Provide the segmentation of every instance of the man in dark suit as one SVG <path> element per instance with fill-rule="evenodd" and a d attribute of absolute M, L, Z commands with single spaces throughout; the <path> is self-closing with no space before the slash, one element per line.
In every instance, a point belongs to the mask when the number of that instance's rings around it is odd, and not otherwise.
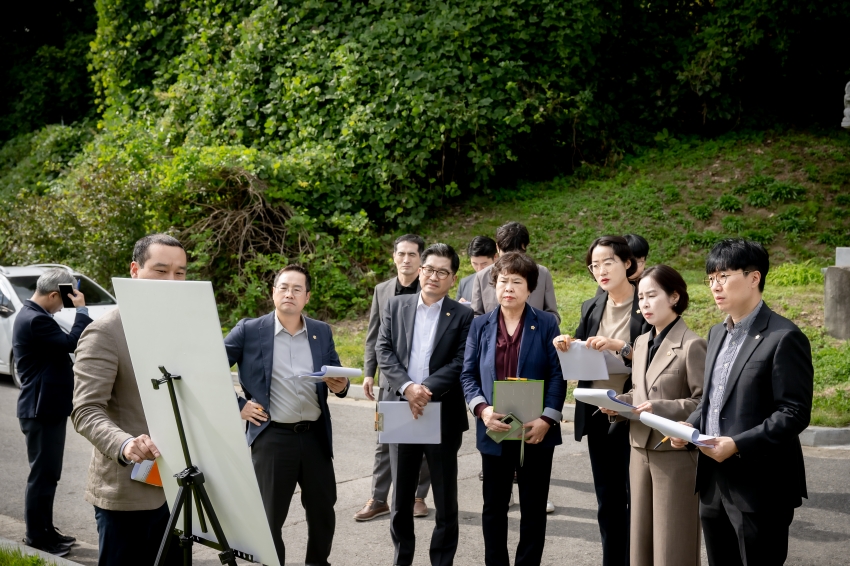
<path fill-rule="evenodd" d="M 714 326 L 709 332 L 704 391 L 701 402 L 685 423 L 717 438 L 709 441 L 710 447 L 700 447 L 695 490 L 700 494 L 700 514 L 709 562 L 712 566 L 757 565 L 771 566 L 783 564 L 787 556 L 789 527 L 795 510 L 807 496 L 803 455 L 798 435 L 809 425 L 813 393 L 813 368 L 809 341 L 794 323 L 770 310 L 761 298 L 769 266 L 769 255 L 759 243 L 730 238 L 715 245 L 706 262 L 706 281 L 720 310 L 727 314 L 725 322 Z M 673 440 L 673 447 L 684 447 L 685 441 Z"/>
<path fill-rule="evenodd" d="M 395 547 L 394 564 L 405 566 L 412 564 L 415 546 L 415 538 L 411 506 L 423 453 L 430 469 L 436 514 L 429 555 L 432 565 L 452 565 L 458 544 L 457 457 L 464 431 L 468 429 L 466 406 L 459 378 L 462 367 L 466 341 L 473 315 L 473 311 L 446 296 L 455 282 L 460 260 L 454 250 L 446 244 L 434 244 L 423 252 L 419 279 L 422 290 L 418 295 L 392 297 L 384 310 L 377 346 L 378 359 L 389 394 L 407 401 L 415 418 L 421 415 L 427 403 L 438 400 L 441 404 L 441 443 L 437 445 L 401 444 L 390 454 L 394 489 L 391 519 L 391 534 Z"/>
<path fill-rule="evenodd" d="M 381 314 L 391 297 L 402 295 L 414 295 L 420 292 L 419 277 L 420 257 L 425 248 L 425 242 L 419 235 L 407 234 L 397 238 L 394 243 L 393 259 L 398 275 L 375 286 L 368 325 L 364 357 L 364 376 L 363 387 L 365 395 L 371 400 L 375 400 L 374 387 L 374 378 L 377 374 L 378 364 L 375 348 L 381 322 Z M 368 521 L 390 512 L 388 498 L 392 482 L 390 464 L 390 445 L 377 442 L 375 447 L 371 491 L 371 495 L 363 507 L 353 516 L 356 521 Z M 430 487 L 430 475 L 427 463 L 423 458 L 413 509 L 414 518 L 428 516 L 428 510 L 425 500 Z M 378 401 L 384 400 L 386 388 L 384 384 L 378 391 Z"/>
<path fill-rule="evenodd" d="M 59 556 L 67 555 L 75 539 L 58 533 L 53 524 L 53 501 L 62 469 L 67 420 L 72 410 L 74 379 L 70 354 L 74 352 L 82 332 L 92 321 L 85 306 L 85 296 L 78 291 L 70 296 L 77 311 L 75 321 L 70 333 L 66 334 L 54 319 L 53 314 L 63 309 L 63 303 L 58 284 L 77 284 L 71 274 L 65 269 L 49 269 L 38 278 L 34 295 L 26 302 L 15 320 L 13 331 L 13 349 L 22 386 L 17 406 L 17 416 L 26 439 L 28 458 L 31 470 L 28 478 L 25 497 L 26 544 Z"/>
<path fill-rule="evenodd" d="M 281 564 L 285 564 L 285 548 L 281 533 L 296 486 L 302 487 L 301 502 L 305 509 L 308 526 L 308 537 L 305 563 L 309 566 L 328 566 L 335 527 L 336 484 L 333 463 L 331 420 L 327 402 L 328 389 L 340 398 L 346 396 L 351 383 L 345 378 L 325 378 L 320 382 L 298 377 L 320 370 L 322 366 L 340 366 L 329 324 L 304 317 L 303 310 L 310 298 L 311 280 L 309 272 L 300 265 L 289 265 L 281 270 L 275 278 L 273 294 L 275 311 L 259 318 L 241 320 L 225 339 L 229 363 L 238 365 L 240 382 L 246 397 L 238 399 L 243 419 L 248 420 L 247 438 L 265 509 Z"/>

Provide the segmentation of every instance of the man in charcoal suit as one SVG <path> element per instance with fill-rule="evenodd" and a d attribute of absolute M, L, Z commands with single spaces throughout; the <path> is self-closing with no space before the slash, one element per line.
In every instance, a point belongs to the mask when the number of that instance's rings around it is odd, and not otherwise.
<path fill-rule="evenodd" d="M 769 266 L 769 255 L 759 243 L 729 238 L 715 245 L 706 262 L 706 281 L 720 310 L 727 314 L 726 322 L 713 326 L 709 333 L 705 372 L 704 396 L 686 423 L 715 438 L 709 441 L 710 447 L 700 447 L 695 490 L 700 494 L 700 514 L 709 562 L 712 566 L 771 566 L 783 564 L 787 556 L 789 527 L 795 510 L 807 495 L 803 455 L 798 435 L 809 425 L 813 393 L 813 368 L 809 341 L 794 323 L 772 311 L 761 298 Z M 673 439 L 673 447 L 685 447 L 685 441 Z"/>
<path fill-rule="evenodd" d="M 464 355 L 466 341 L 473 315 L 470 309 L 447 297 L 448 292 L 455 282 L 460 260 L 454 250 L 446 244 L 434 244 L 423 252 L 419 280 L 422 291 L 418 294 L 391 298 L 384 312 L 377 345 L 377 354 L 389 397 L 407 401 L 414 417 L 418 417 L 430 401 L 441 402 L 441 444 L 400 444 L 390 453 L 394 490 L 391 520 L 391 534 L 395 549 L 394 564 L 405 566 L 412 564 L 415 547 L 415 539 L 411 505 L 418 478 L 423 453 L 430 469 L 436 514 L 429 552 L 431 564 L 445 566 L 452 564 L 458 544 L 457 454 L 461 445 L 463 431 L 468 430 L 467 412 L 459 379 Z"/>

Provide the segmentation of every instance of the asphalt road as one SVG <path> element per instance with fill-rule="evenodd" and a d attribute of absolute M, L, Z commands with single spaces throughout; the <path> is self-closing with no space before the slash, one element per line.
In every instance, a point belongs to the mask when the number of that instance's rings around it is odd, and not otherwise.
<path fill-rule="evenodd" d="M 368 499 L 375 434 L 371 429 L 374 405 L 364 401 L 334 400 L 331 406 L 334 422 L 335 469 L 338 486 L 337 525 L 331 563 L 337 566 L 393 563 L 388 515 L 366 523 L 357 523 L 351 517 Z M 809 498 L 796 513 L 791 529 L 789 565 L 843 565 L 850 562 L 850 450 L 804 448 L 808 479 Z M 565 444 L 556 450 L 550 494 L 558 509 L 549 516 L 543 564 L 597 565 L 601 563 L 601 543 L 595 517 L 595 501 L 586 444 L 571 441 L 571 425 L 565 425 Z M 82 498 L 92 448 L 87 441 L 75 433 L 69 423 L 63 474 L 56 497 L 55 524 L 65 532 L 76 536 L 81 543 L 67 558 L 85 564 L 97 564 L 97 536 L 93 510 Z M 23 536 L 23 498 L 28 468 L 23 437 L 15 413 L 17 391 L 9 380 L 0 375 L 0 474 L 5 484 L 0 501 L 0 537 L 19 541 Z M 475 448 L 473 434 L 465 434 L 459 460 L 460 525 L 461 539 L 456 564 L 480 564 L 483 553 L 483 538 L 481 534 L 481 487 L 477 476 L 481 460 Z M 287 547 L 288 565 L 303 564 L 307 532 L 304 512 L 296 493 L 283 534 Z M 433 509 L 429 518 L 416 519 L 418 546 L 416 564 L 428 564 L 427 548 L 433 523 Z M 516 548 L 520 514 L 517 506 L 510 511 L 509 548 Z M 195 563 L 201 566 L 220 564 L 212 551 L 198 547 Z"/>

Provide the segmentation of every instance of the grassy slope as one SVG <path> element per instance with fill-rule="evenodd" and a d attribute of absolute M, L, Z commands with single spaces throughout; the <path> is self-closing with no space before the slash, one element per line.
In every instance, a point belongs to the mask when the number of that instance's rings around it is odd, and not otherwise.
<path fill-rule="evenodd" d="M 850 345 L 827 337 L 823 329 L 823 286 L 815 267 L 829 264 L 835 245 L 850 245 L 850 208 L 850 136 L 822 137 L 797 133 L 755 136 L 749 139 L 672 144 L 669 148 L 622 162 L 618 166 L 543 183 L 522 185 L 514 191 L 498 191 L 439 213 L 423 231 L 427 241 L 444 241 L 462 250 L 473 235 L 494 233 L 496 227 L 508 220 L 518 220 L 530 227 L 532 242 L 529 253 L 552 269 L 563 330 L 570 333 L 578 324 L 580 302 L 592 296 L 596 285 L 584 268 L 584 252 L 593 238 L 601 234 L 635 232 L 644 235 L 651 243 L 650 264 L 664 262 L 684 271 L 693 297 L 685 319 L 694 330 L 704 336 L 711 325 L 723 320 L 701 280 L 706 249 L 720 236 L 742 234 L 768 243 L 774 267 L 787 262 L 809 262 L 810 268 L 780 268 L 768 282 L 764 298 L 772 308 L 796 321 L 811 339 L 814 356 L 816 394 L 813 424 L 850 425 Z M 344 362 L 361 366 L 366 319 L 343 322 L 336 332 L 338 349 Z M 781 198 L 761 207 L 746 204 L 772 192 L 779 196 L 797 193 L 799 199 L 783 202 Z M 725 195 L 737 199 L 743 207 L 734 213 L 718 210 L 718 199 Z M 465 262 L 460 276 L 472 271 Z"/>

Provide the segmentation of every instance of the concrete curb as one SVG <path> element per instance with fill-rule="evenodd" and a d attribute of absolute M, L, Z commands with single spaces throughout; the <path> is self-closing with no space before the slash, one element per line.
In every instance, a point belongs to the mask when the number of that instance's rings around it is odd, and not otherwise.
<path fill-rule="evenodd" d="M 54 564 L 57 566 L 81 566 L 80 564 L 27 546 L 21 542 L 12 541 L 4 538 L 0 538 L 0 547 L 4 547 L 14 549 L 20 549 L 24 555 L 37 556 L 43 559 L 49 564 Z"/>
<path fill-rule="evenodd" d="M 837 428 L 814 426 L 810 426 L 799 435 L 800 441 L 803 446 L 815 447 L 838 446 L 843 446 L 850 445 L 850 427 Z M 562 412 L 564 421 L 574 421 L 575 417 L 575 404 L 565 404 Z"/>

